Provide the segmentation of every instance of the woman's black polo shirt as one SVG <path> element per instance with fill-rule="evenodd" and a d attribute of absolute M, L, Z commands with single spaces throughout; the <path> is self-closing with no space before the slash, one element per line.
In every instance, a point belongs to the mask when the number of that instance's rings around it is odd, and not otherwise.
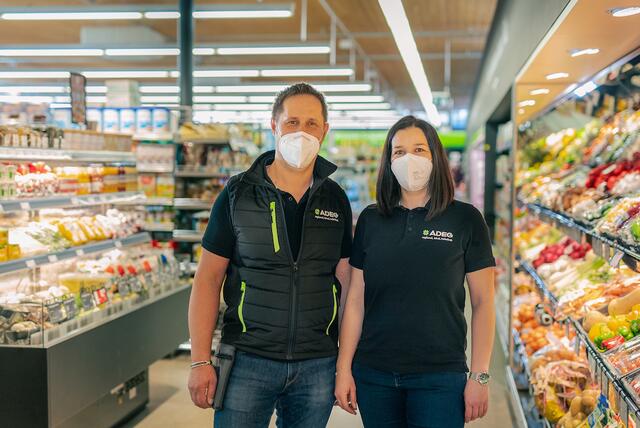
<path fill-rule="evenodd" d="M 351 265 L 364 271 L 365 289 L 365 312 L 362 333 L 355 358 L 356 362 L 376 369 L 399 373 L 443 372 L 464 372 L 468 371 L 465 354 L 467 326 L 464 314 L 466 273 L 495 266 L 488 229 L 480 212 L 470 204 L 454 201 L 441 215 L 429 221 L 425 220 L 426 208 L 410 210 L 398 206 L 390 218 L 383 217 L 375 207 L 369 207 L 361 214 L 356 229 L 351 259 Z"/>

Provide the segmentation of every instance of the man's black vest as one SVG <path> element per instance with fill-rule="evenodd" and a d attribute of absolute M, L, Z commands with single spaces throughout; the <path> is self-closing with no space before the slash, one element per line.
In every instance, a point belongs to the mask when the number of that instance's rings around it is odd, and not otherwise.
<path fill-rule="evenodd" d="M 275 159 L 273 150 L 261 156 L 248 171 L 231 179 L 228 185 L 232 223 L 236 239 L 234 254 L 230 261 L 224 288 L 224 299 L 228 307 L 224 315 L 222 342 L 234 345 L 239 349 L 268 358 L 283 360 L 294 360 L 332 356 L 337 355 L 338 315 L 341 287 L 335 276 L 335 270 L 341 256 L 341 247 L 346 221 L 351 222 L 352 218 L 345 218 L 343 204 L 334 196 L 342 191 L 337 184 L 328 178 L 337 167 L 319 156 L 316 162 L 313 183 L 306 206 L 299 254 L 291 254 L 280 193 L 266 177 L 265 167 Z"/>

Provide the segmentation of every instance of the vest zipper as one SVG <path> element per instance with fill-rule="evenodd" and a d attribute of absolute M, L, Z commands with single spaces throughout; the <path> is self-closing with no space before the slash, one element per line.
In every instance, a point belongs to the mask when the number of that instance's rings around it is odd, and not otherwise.
<path fill-rule="evenodd" d="M 276 207 L 276 201 L 272 201 L 270 204 L 271 220 L 272 220 L 271 224 L 273 244 L 274 248 L 274 252 L 277 253 L 280 251 L 280 245 L 279 241 L 277 224 Z"/>
<path fill-rule="evenodd" d="M 332 288 L 333 300 L 333 314 L 330 322 L 326 330 L 326 335 L 329 336 L 330 329 L 336 318 L 337 314 L 338 305 L 337 304 L 337 289 L 335 284 L 334 283 Z"/>
<path fill-rule="evenodd" d="M 238 308 L 238 315 L 240 322 L 242 326 L 242 331 L 244 334 L 247 330 L 243 315 L 243 308 L 246 291 L 246 284 L 243 280 L 241 283 L 241 297 L 240 302 Z"/>

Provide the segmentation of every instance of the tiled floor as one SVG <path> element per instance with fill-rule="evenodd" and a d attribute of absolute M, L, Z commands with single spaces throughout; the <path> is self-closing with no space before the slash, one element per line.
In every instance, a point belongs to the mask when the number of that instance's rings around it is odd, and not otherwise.
<path fill-rule="evenodd" d="M 212 411 L 196 408 L 191 402 L 186 387 L 189 359 L 189 355 L 182 355 L 175 358 L 161 360 L 151 366 L 150 371 L 151 400 L 148 408 L 125 426 L 128 428 L 199 428 L 212 426 Z M 505 357 L 500 347 L 496 346 L 493 355 L 491 370 L 493 377 L 492 381 L 489 411 L 486 417 L 469 425 L 473 428 L 507 428 L 512 426 L 512 419 L 508 403 L 507 392 L 505 384 Z M 359 416 L 352 416 L 336 407 L 333 412 L 327 428 L 362 428 L 362 423 Z"/>

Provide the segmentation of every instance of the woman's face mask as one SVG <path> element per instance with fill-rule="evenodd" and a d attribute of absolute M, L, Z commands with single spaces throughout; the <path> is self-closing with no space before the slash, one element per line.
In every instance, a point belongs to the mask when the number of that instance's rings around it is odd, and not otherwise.
<path fill-rule="evenodd" d="M 292 168 L 299 169 L 305 169 L 315 160 L 320 148 L 319 140 L 314 136 L 303 131 L 286 134 L 281 136 L 278 142 L 278 150 L 283 158 Z"/>
<path fill-rule="evenodd" d="M 432 162 L 429 158 L 412 154 L 408 153 L 394 160 L 391 165 L 392 171 L 401 186 L 404 190 L 413 192 L 422 190 L 427 187 L 433 166 Z"/>

